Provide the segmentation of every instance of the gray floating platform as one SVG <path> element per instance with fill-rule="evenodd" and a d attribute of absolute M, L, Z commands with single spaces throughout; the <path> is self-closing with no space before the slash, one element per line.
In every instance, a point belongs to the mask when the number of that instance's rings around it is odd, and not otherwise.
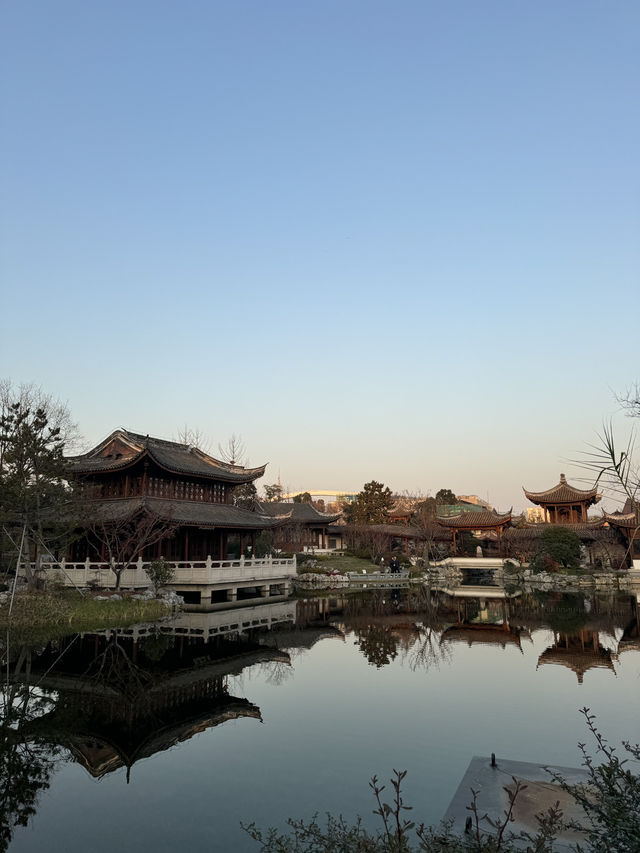
<path fill-rule="evenodd" d="M 468 808 L 472 801 L 471 789 L 478 791 L 477 803 L 480 816 L 486 814 L 494 821 L 504 818 L 504 814 L 508 807 L 508 797 L 504 787 L 513 785 L 513 776 L 528 786 L 519 794 L 514 811 L 514 820 L 508 827 L 515 834 L 524 831 L 534 835 L 539 827 L 535 815 L 547 810 L 559 800 L 564 819 L 584 819 L 584 813 L 571 797 L 553 780 L 550 771 L 559 773 L 570 784 L 584 784 L 588 782 L 588 772 L 584 769 L 515 761 L 496 758 L 495 767 L 491 763 L 491 758 L 475 756 L 472 760 L 444 816 L 444 821 L 452 821 L 454 831 L 460 834 L 464 833 L 467 818 L 474 816 Z M 575 844 L 584 842 L 584 834 L 564 829 L 559 835 L 554 847 L 554 853 L 568 853 L 575 850 Z M 487 831 L 491 828 L 486 822 L 480 827 Z"/>

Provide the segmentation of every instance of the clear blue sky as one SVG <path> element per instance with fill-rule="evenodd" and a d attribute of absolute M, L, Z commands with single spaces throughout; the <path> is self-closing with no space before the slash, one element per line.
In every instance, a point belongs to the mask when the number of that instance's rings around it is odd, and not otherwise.
<path fill-rule="evenodd" d="M 243 435 L 251 464 L 270 463 L 265 480 L 297 488 L 358 488 L 373 477 L 399 490 L 478 492 L 501 507 L 524 505 L 520 486 L 542 489 L 554 484 L 616 406 L 613 394 L 640 378 L 638 332 L 640 293 L 639 70 L 640 3 L 634 2 L 378 2 L 374 0 L 180 0 L 55 0 L 4 0 L 1 12 L 2 134 L 0 144 L 2 302 L 0 375 L 35 382 L 67 401 L 88 442 L 95 442 L 119 425 L 169 438 L 185 423 L 210 435 L 214 447 L 234 432 Z"/>

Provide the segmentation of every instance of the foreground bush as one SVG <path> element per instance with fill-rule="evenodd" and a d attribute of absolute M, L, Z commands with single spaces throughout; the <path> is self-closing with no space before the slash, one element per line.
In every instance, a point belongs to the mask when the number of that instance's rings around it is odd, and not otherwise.
<path fill-rule="evenodd" d="M 327 814 L 326 820 L 319 824 L 317 814 L 308 822 L 288 819 L 289 832 L 284 834 L 273 828 L 262 831 L 254 823 L 242 827 L 265 853 L 419 853 L 553 853 L 555 840 L 565 826 L 585 833 L 587 841 L 572 848 L 577 853 L 640 853 L 640 776 L 628 767 L 628 759 L 620 759 L 597 730 L 594 716 L 585 708 L 581 711 L 596 742 L 596 754 L 602 754 L 604 763 L 596 764 L 584 745 L 580 744 L 589 778 L 587 785 L 570 785 L 558 774 L 550 774 L 582 807 L 586 816 L 586 823 L 565 822 L 558 804 L 537 816 L 538 829 L 535 835 L 511 832 L 509 828 L 515 803 L 526 785 L 514 778 L 512 787 L 507 788 L 508 806 L 501 819 L 495 822 L 479 812 L 473 790 L 466 832 L 462 835 L 453 834 L 450 824 L 442 824 L 437 828 L 418 825 L 404 815 L 412 808 L 404 804 L 401 787 L 406 772 L 395 771 L 391 783 L 393 793 L 391 802 L 383 801 L 382 794 L 385 789 L 374 776 L 370 783 L 377 806 L 373 813 L 381 819 L 378 829 L 373 831 L 364 828 L 360 817 L 351 825 L 342 818 Z M 640 746 L 623 742 L 624 748 L 633 761 L 640 761 Z"/>

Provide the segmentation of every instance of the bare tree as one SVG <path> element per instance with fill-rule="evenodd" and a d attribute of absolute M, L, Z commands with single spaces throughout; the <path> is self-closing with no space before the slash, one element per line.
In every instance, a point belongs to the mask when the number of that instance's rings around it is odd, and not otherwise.
<path fill-rule="evenodd" d="M 359 525 L 347 525 L 345 528 L 346 537 L 350 547 L 360 548 L 367 551 L 373 564 L 378 564 L 380 559 L 386 552 L 390 550 L 391 538 L 390 534 L 375 525 L 357 524 Z"/>
<path fill-rule="evenodd" d="M 169 521 L 157 517 L 145 510 L 134 509 L 126 514 L 118 517 L 98 516 L 90 526 L 89 539 L 95 552 L 99 558 L 106 557 L 116 577 L 115 589 L 119 590 L 123 573 L 140 557 L 145 549 L 174 535 L 177 525 Z"/>
<path fill-rule="evenodd" d="M 231 465 L 244 466 L 246 457 L 246 447 L 241 436 L 233 433 L 224 445 L 218 443 L 218 451 L 221 459 Z"/>
<path fill-rule="evenodd" d="M 176 440 L 181 443 L 198 449 L 205 453 L 209 453 L 211 446 L 211 439 L 203 433 L 199 428 L 194 428 L 190 427 L 185 423 L 183 427 L 178 429 L 175 441 Z"/>
<path fill-rule="evenodd" d="M 627 411 L 628 415 L 632 417 L 640 417 L 640 382 L 636 382 L 634 385 L 628 388 L 625 394 L 621 395 L 616 395 L 616 399 L 623 409 Z"/>

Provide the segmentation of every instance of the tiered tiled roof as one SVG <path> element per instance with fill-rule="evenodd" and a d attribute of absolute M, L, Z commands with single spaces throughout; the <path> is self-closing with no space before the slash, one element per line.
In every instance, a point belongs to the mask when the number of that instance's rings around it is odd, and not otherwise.
<path fill-rule="evenodd" d="M 596 649 L 587 647 L 583 649 L 576 647 L 564 648 L 556 645 L 548 648 L 539 656 L 538 667 L 545 664 L 553 664 L 566 666 L 576 674 L 579 684 L 583 683 L 584 675 L 590 668 L 606 668 L 611 670 L 615 673 L 615 667 L 613 661 L 614 656 L 610 650 L 599 645 Z"/>
<path fill-rule="evenodd" d="M 509 510 L 507 513 L 499 514 L 493 511 L 465 512 L 459 516 L 441 517 L 437 518 L 437 522 L 444 527 L 452 529 L 478 530 L 485 529 L 491 529 L 510 524 L 513 510 Z"/>
<path fill-rule="evenodd" d="M 598 502 L 602 496 L 595 488 L 587 490 L 578 489 L 572 486 L 568 483 L 564 474 L 560 474 L 560 480 L 558 484 L 547 490 L 539 492 L 529 491 L 523 487 L 526 498 L 533 503 L 538 505 L 568 503 L 581 503 L 586 501 L 589 505 Z"/>
<path fill-rule="evenodd" d="M 276 501 L 270 502 L 266 501 L 256 503 L 258 512 L 281 522 L 322 525 L 331 524 L 341 517 L 341 513 L 325 513 L 318 510 L 310 503 L 288 502 Z"/>
<path fill-rule="evenodd" d="M 96 512 L 100 519 L 109 522 L 123 519 L 144 509 L 159 519 L 169 523 L 206 528 L 232 528 L 254 530 L 273 528 L 278 523 L 275 519 L 259 512 L 254 512 L 228 504 L 163 499 L 148 497 L 113 499 L 95 502 Z"/>
<path fill-rule="evenodd" d="M 266 465 L 255 468 L 246 468 L 219 460 L 192 446 L 172 441 L 142 435 L 122 429 L 118 429 L 112 433 L 102 442 L 87 453 L 66 458 L 66 463 L 69 473 L 77 476 L 96 474 L 124 469 L 147 457 L 151 459 L 160 467 L 172 473 L 194 476 L 237 484 L 248 483 L 263 475 Z"/>
<path fill-rule="evenodd" d="M 465 642 L 470 647 L 474 644 L 480 644 L 501 645 L 504 649 L 509 643 L 514 644 L 522 651 L 520 630 L 501 625 L 489 624 L 469 624 L 451 625 L 442 633 L 440 643 L 453 642 Z"/>

